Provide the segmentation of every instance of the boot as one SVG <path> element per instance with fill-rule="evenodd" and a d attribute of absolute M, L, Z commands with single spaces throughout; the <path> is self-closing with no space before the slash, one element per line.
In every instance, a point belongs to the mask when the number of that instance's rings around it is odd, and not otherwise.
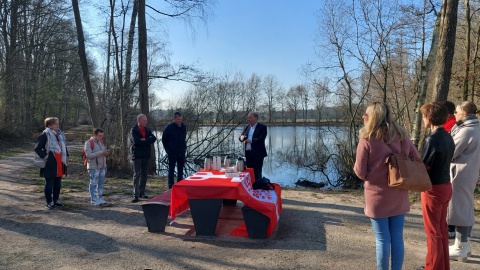
<path fill-rule="evenodd" d="M 463 262 L 467 262 L 468 258 L 467 253 L 467 249 L 469 249 L 469 245 L 468 242 L 461 242 L 457 243 L 457 238 L 456 241 L 454 245 L 449 247 L 449 256 L 450 260 L 455 260 Z"/>
<path fill-rule="evenodd" d="M 455 238 L 454 244 L 450 246 L 449 247 L 449 253 L 452 254 L 454 250 L 458 249 L 458 248 L 460 244 L 460 240 L 457 238 Z"/>
<path fill-rule="evenodd" d="M 468 239 L 466 249 L 467 256 L 470 257 L 472 256 L 471 246 L 470 245 L 470 241 L 471 237 L 466 238 Z"/>

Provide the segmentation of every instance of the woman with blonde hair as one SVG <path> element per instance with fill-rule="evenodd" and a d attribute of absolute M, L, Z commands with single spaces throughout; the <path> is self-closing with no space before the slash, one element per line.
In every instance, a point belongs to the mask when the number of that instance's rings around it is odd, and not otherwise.
<path fill-rule="evenodd" d="M 399 153 L 403 151 L 410 156 L 420 158 L 419 153 L 409 139 L 406 130 L 394 122 L 389 108 L 385 103 L 375 102 L 368 106 L 363 116 L 364 126 L 359 133 L 360 140 L 357 149 L 354 170 L 357 176 L 364 181 L 365 211 L 366 216 L 370 217 L 376 240 L 376 247 L 377 269 L 382 270 L 388 270 L 391 256 L 391 269 L 396 270 L 402 269 L 404 257 L 404 250 L 403 231 L 405 215 L 410 209 L 408 191 L 388 187 L 388 167 L 385 163 L 386 158 L 394 152 Z"/>
<path fill-rule="evenodd" d="M 66 141 L 64 133 L 60 130 L 58 117 L 49 117 L 44 120 L 45 126 L 45 130 L 38 136 L 35 151 L 38 156 L 46 160 L 45 167 L 40 169 L 40 176 L 45 178 L 45 182 L 44 191 L 47 209 L 51 210 L 55 208 L 55 206 L 64 206 L 59 200 L 59 198 L 61 187 L 61 181 L 66 172 L 66 168 L 68 159 L 68 152 L 66 146 Z"/>
<path fill-rule="evenodd" d="M 466 262 L 471 254 L 469 242 L 472 228 L 475 222 L 474 209 L 474 192 L 479 175 L 480 165 L 480 128 L 479 121 L 476 115 L 479 112 L 476 105 L 469 101 L 465 101 L 456 107 L 455 114 L 457 122 L 452 129 L 451 132 L 455 145 L 455 149 L 450 167 L 451 179 L 453 191 L 452 198 L 448 206 L 447 219 L 448 224 L 456 226 L 456 233 L 454 245 L 449 247 L 450 259 Z"/>

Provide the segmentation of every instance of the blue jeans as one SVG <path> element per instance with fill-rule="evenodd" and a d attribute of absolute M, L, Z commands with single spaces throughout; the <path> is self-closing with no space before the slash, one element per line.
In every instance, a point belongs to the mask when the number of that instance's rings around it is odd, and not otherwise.
<path fill-rule="evenodd" d="M 57 177 L 53 178 L 45 178 L 44 194 L 45 194 L 46 203 L 49 204 L 52 202 L 52 192 L 53 194 L 53 202 L 57 202 L 58 201 L 61 188 L 61 182 L 62 178 L 60 177 Z"/>
<path fill-rule="evenodd" d="M 90 182 L 89 187 L 90 195 L 92 200 L 96 200 L 97 198 L 95 191 L 97 191 L 98 198 L 101 199 L 103 196 L 103 187 L 105 180 L 106 168 L 101 168 L 103 169 L 90 169 L 88 170 L 90 177 Z"/>
<path fill-rule="evenodd" d="M 389 265 L 390 253 L 391 255 L 391 270 L 401 270 L 403 265 L 404 255 L 404 248 L 403 233 L 405 214 L 384 218 L 371 218 L 371 222 L 376 239 L 376 248 L 377 270 L 389 270 Z"/>

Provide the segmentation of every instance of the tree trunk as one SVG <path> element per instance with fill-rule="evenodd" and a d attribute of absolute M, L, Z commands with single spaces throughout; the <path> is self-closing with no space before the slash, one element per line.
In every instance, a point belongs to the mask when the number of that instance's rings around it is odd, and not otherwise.
<path fill-rule="evenodd" d="M 465 69 L 464 73 L 463 90 L 463 100 L 468 100 L 469 90 L 469 80 L 470 66 L 471 36 L 471 26 L 470 5 L 469 0 L 465 0 L 465 5 L 466 11 L 465 9 L 466 14 L 465 15 L 466 23 L 465 28 L 466 26 L 465 55 Z"/>
<path fill-rule="evenodd" d="M 441 15 L 440 31 L 439 36 L 439 42 L 435 65 L 436 69 L 435 75 L 434 100 L 437 101 L 444 101 L 448 99 L 449 87 L 452 71 L 452 66 L 455 46 L 456 34 L 457 17 L 459 0 L 443 0 Z"/>
<path fill-rule="evenodd" d="M 123 88 L 120 92 L 120 128 L 122 136 L 121 137 L 121 156 L 125 158 L 123 158 L 123 162 L 126 166 L 127 162 L 128 152 L 127 135 L 128 131 L 127 124 L 127 112 L 126 110 L 130 103 L 131 91 L 131 67 L 133 47 L 134 40 L 135 28 L 137 18 L 138 6 L 138 1 L 134 1 L 134 4 L 132 12 L 129 31 L 128 38 L 124 76 L 125 76 Z"/>
<path fill-rule="evenodd" d="M 476 72 L 477 68 L 477 64 L 478 54 L 480 47 L 480 26 L 478 26 L 477 33 L 477 37 L 475 45 L 475 52 L 473 58 L 472 69 L 474 73 Z M 472 83 L 471 94 L 471 99 L 472 103 L 474 101 L 475 93 L 475 89 L 477 76 L 473 76 Z"/>
<path fill-rule="evenodd" d="M 89 72 L 86 54 L 84 41 L 84 37 L 82 23 L 79 9 L 78 0 L 72 0 L 72 5 L 74 13 L 75 20 L 77 32 L 78 44 L 78 54 L 80 59 L 80 63 L 82 68 L 83 79 L 87 98 L 88 102 L 90 115 L 93 127 L 98 127 L 99 123 L 98 122 L 98 117 L 96 111 L 95 101 L 93 92 L 89 76 Z"/>
<path fill-rule="evenodd" d="M 420 140 L 421 127 L 422 123 L 422 115 L 420 111 L 420 107 L 425 103 L 426 95 L 434 62 L 434 58 L 437 51 L 439 38 L 440 24 L 441 15 L 438 14 L 435 24 L 434 30 L 429 53 L 424 65 L 422 60 L 422 62 L 419 81 L 417 87 L 417 98 L 415 107 L 415 111 L 411 134 L 411 139 L 414 145 L 417 147 Z M 424 54 L 424 42 L 422 42 L 422 57 Z"/>
<path fill-rule="evenodd" d="M 148 77 L 147 70 L 148 72 L 147 53 L 147 36 L 145 6 L 145 0 L 138 0 L 138 31 L 139 35 L 138 42 L 139 59 L 138 57 L 139 71 L 139 93 L 140 105 L 141 113 L 145 114 L 150 120 L 149 109 L 148 82 Z M 154 149 L 154 144 L 151 145 L 152 151 L 152 158 L 150 159 L 149 170 L 150 173 L 156 173 L 155 168 L 156 170 L 156 157 Z"/>
<path fill-rule="evenodd" d="M 10 23 L 9 21 L 10 28 L 8 28 L 7 19 L 8 15 L 5 14 L 5 18 L 2 24 L 2 31 L 5 49 L 5 75 L 4 88 L 5 94 L 4 105 L 3 123 L 5 127 L 15 128 L 18 124 L 16 121 L 17 109 L 21 109 L 17 105 L 18 101 L 16 97 L 17 95 L 16 72 L 17 60 L 16 62 L 17 55 L 18 16 L 18 9 L 19 5 L 18 1 L 11 1 L 10 6 Z M 8 10 L 7 3 L 4 3 L 4 8 Z"/>
<path fill-rule="evenodd" d="M 138 50 L 139 52 L 138 56 L 139 70 L 139 94 L 140 108 L 141 112 L 149 117 L 149 109 L 148 86 L 148 76 L 147 71 L 148 67 L 147 58 L 147 32 L 146 28 L 145 7 L 145 0 L 138 0 L 138 30 L 139 34 L 138 43 Z"/>

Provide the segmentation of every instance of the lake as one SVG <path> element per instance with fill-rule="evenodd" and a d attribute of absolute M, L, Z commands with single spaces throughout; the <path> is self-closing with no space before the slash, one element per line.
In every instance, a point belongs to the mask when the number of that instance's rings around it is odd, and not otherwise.
<path fill-rule="evenodd" d="M 336 160 L 336 137 L 344 138 L 346 127 L 323 127 L 301 126 L 274 126 L 268 128 L 266 143 L 268 155 L 264 161 L 263 176 L 285 187 L 294 187 L 297 180 L 302 179 L 319 183 L 324 182 L 328 183 L 327 177 L 331 182 L 338 178 L 334 164 Z M 206 154 L 222 156 L 222 160 L 227 155 L 235 159 L 239 156 L 243 156 L 243 144 L 237 140 L 243 130 L 243 126 L 235 128 L 203 127 L 188 134 L 187 149 L 188 154 L 186 170 L 188 175 L 201 168 L 198 164 L 203 164 L 203 159 Z M 167 166 L 163 146 L 159 142 L 156 146 L 158 161 L 158 174 L 166 175 Z M 161 141 L 161 131 L 156 136 Z"/>

